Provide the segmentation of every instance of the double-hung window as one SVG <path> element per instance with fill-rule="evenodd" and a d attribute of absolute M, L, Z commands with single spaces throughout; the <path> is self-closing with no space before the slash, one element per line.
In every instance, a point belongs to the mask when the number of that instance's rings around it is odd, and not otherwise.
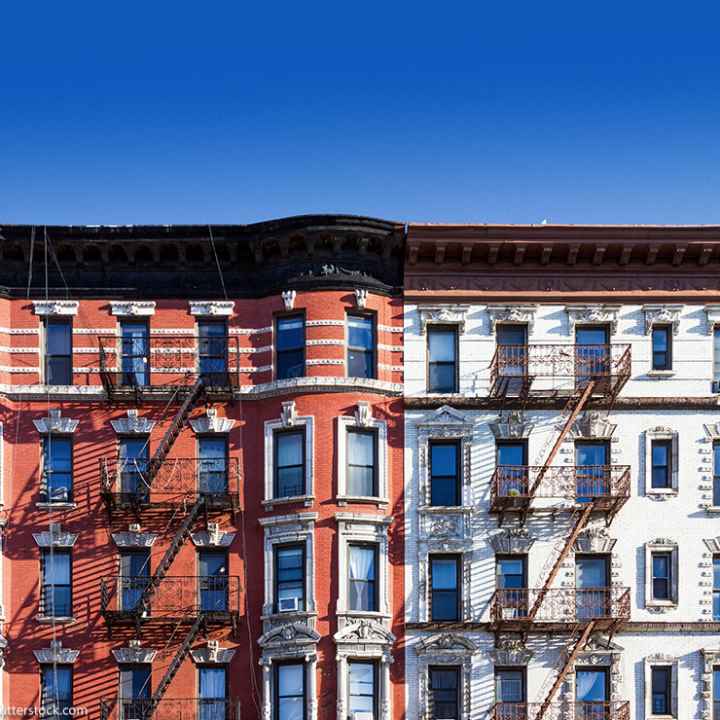
<path fill-rule="evenodd" d="M 668 489 L 672 487 L 672 440 L 652 440 L 651 449 L 651 460 L 652 464 L 651 475 L 651 485 L 652 489 Z"/>
<path fill-rule="evenodd" d="M 378 549 L 376 545 L 362 544 L 348 544 L 349 606 L 351 611 L 367 611 L 372 612 L 378 610 L 378 596 L 377 571 Z"/>
<path fill-rule="evenodd" d="M 305 372 L 305 320 L 302 314 L 279 317 L 276 321 L 276 379 L 285 379 L 304 376 Z"/>
<path fill-rule="evenodd" d="M 377 664 L 372 661 L 363 661 L 353 660 L 348 663 L 349 688 L 348 709 L 351 717 L 358 717 L 369 720 L 375 720 L 378 715 L 378 679 Z"/>
<path fill-rule="evenodd" d="M 651 666 L 651 710 L 653 715 L 670 715 L 672 712 L 671 693 L 672 683 L 672 666 Z"/>
<path fill-rule="evenodd" d="M 305 493 L 305 431 L 301 430 L 277 431 L 274 437 L 274 498 L 298 497 Z"/>
<path fill-rule="evenodd" d="M 713 621 L 720 621 L 720 555 L 713 555 Z"/>
<path fill-rule="evenodd" d="M 429 682 L 432 720 L 460 720 L 460 668 L 456 666 L 429 667 Z"/>
<path fill-rule="evenodd" d="M 275 571 L 275 596 L 276 612 L 284 612 L 301 611 L 305 609 L 305 544 L 297 544 L 276 546 L 274 551 Z"/>
<path fill-rule="evenodd" d="M 377 432 L 373 430 L 368 430 L 356 428 L 349 428 L 346 435 L 347 439 L 347 495 L 355 497 L 374 497 L 378 496 L 377 469 Z"/>
<path fill-rule="evenodd" d="M 72 502 L 72 473 L 73 463 L 72 438 L 48 434 L 42 440 L 43 456 L 43 474 L 42 491 L 43 499 L 47 502 Z"/>
<path fill-rule="evenodd" d="M 151 693 L 151 665 L 144 663 L 120 666 L 120 681 L 119 694 L 122 720 L 134 718 L 141 718 L 148 712 Z"/>
<path fill-rule="evenodd" d="M 121 355 L 120 360 L 121 368 L 121 384 L 125 386 L 144 386 L 149 385 L 150 354 L 149 341 L 149 329 L 147 321 L 129 320 L 124 320 L 120 322 L 121 346 Z"/>
<path fill-rule="evenodd" d="M 274 664 L 274 720 L 303 720 L 306 715 L 306 676 L 305 667 L 302 662 L 283 662 Z"/>
<path fill-rule="evenodd" d="M 668 601 L 672 601 L 671 569 L 672 571 L 672 554 L 669 552 L 653 552 L 651 557 L 652 571 L 652 600 Z"/>
<path fill-rule="evenodd" d="M 68 717 L 73 704 L 73 670 L 71 665 L 61 664 L 43 664 L 41 670 L 41 695 L 42 717 L 52 720 L 60 720 Z"/>
<path fill-rule="evenodd" d="M 72 321 L 65 319 L 47 319 L 45 325 L 45 383 L 49 385 L 72 385 Z"/>
<path fill-rule="evenodd" d="M 657 325 L 652 327 L 652 370 L 672 370 L 672 353 L 671 355 L 672 340 L 671 325 Z"/>
<path fill-rule="evenodd" d="M 201 550 L 198 555 L 200 602 L 200 612 L 223 612 L 228 610 L 229 604 L 229 596 L 228 556 L 225 550 Z"/>
<path fill-rule="evenodd" d="M 66 548 L 51 547 L 42 549 L 41 558 L 41 576 L 42 580 L 41 593 L 41 614 L 48 617 L 72 617 L 72 592 L 71 551 Z"/>
<path fill-rule="evenodd" d="M 208 436 L 199 438 L 198 445 L 199 456 L 198 465 L 198 489 L 201 494 L 210 495 L 226 494 L 228 490 L 228 478 L 227 467 L 228 463 L 227 452 L 227 441 L 225 437 L 212 437 Z"/>
<path fill-rule="evenodd" d="M 200 666 L 199 671 L 199 691 L 197 720 L 224 720 L 227 716 L 227 675 L 226 668 L 221 666 Z"/>
<path fill-rule="evenodd" d="M 375 346 L 376 348 L 374 316 L 350 314 L 347 317 L 347 332 L 348 344 L 347 357 L 348 373 L 349 377 L 376 378 Z"/>
<path fill-rule="evenodd" d="M 720 441 L 713 441 L 713 506 L 717 507 L 720 506 Z"/>
<path fill-rule="evenodd" d="M 199 343 L 199 372 L 206 382 L 212 384 L 225 384 L 227 380 L 227 372 L 228 336 L 227 325 L 225 321 L 211 320 L 202 320 L 198 323 Z"/>
<path fill-rule="evenodd" d="M 431 621 L 458 621 L 460 617 L 460 593 L 461 563 L 459 555 L 441 555 L 430 556 L 431 594 Z"/>
<path fill-rule="evenodd" d="M 454 393 L 458 391 L 458 331 L 456 327 L 434 326 L 427 329 L 428 374 L 428 392 L 435 393 Z"/>
<path fill-rule="evenodd" d="M 461 504 L 460 457 L 461 442 L 457 440 L 451 441 L 430 441 L 429 447 L 430 461 L 430 506 L 457 506 Z"/>

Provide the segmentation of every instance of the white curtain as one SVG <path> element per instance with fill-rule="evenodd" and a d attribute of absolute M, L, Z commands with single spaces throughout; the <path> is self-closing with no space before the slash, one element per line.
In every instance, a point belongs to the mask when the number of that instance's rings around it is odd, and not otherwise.
<path fill-rule="evenodd" d="M 369 598 L 367 597 L 368 585 L 366 581 L 375 579 L 374 566 L 375 553 L 372 548 L 356 546 L 350 546 L 349 552 L 350 602 L 351 609 L 367 609 Z"/>
<path fill-rule="evenodd" d="M 576 674 L 576 699 L 579 701 L 588 701 L 603 702 L 605 699 L 605 674 L 601 671 L 581 671 Z"/>

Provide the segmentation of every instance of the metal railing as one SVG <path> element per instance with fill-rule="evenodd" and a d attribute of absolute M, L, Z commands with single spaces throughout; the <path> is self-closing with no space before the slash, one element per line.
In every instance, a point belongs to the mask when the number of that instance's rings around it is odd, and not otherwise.
<path fill-rule="evenodd" d="M 148 617 L 160 618 L 167 617 L 194 617 L 200 614 L 227 613 L 238 613 L 240 605 L 240 579 L 236 576 L 167 576 L 162 579 L 154 592 L 147 608 L 140 607 L 143 595 L 151 580 L 150 576 L 127 576 L 120 575 L 100 578 L 101 612 L 134 614 L 140 611 L 148 611 Z"/>
<path fill-rule="evenodd" d="M 491 484 L 491 505 L 527 501 L 530 497 L 530 489 L 534 486 L 536 478 L 542 473 L 542 479 L 534 495 L 539 498 L 562 498 L 580 501 L 599 498 L 616 499 L 628 498 L 630 494 L 630 466 L 617 465 L 551 466 L 519 466 L 501 465 L 496 467 Z"/>
<path fill-rule="evenodd" d="M 629 702 L 625 701 L 619 702 L 577 702 L 568 704 L 564 703 L 552 703 L 543 716 L 543 720 L 630 720 Z M 523 703 L 499 702 L 493 708 L 491 720 L 537 720 L 542 703 Z"/>
<path fill-rule="evenodd" d="M 630 591 L 628 587 L 610 586 L 611 587 L 580 589 L 570 588 L 554 589 L 535 588 L 497 589 L 493 596 L 491 606 L 491 616 L 494 623 L 528 623 L 531 609 L 537 600 L 542 598 L 533 622 L 574 623 L 579 621 L 600 620 L 625 620 L 630 618 Z"/>
<path fill-rule="evenodd" d="M 151 699 L 131 699 L 114 698 L 110 699 L 102 699 L 100 705 L 100 720 L 160 720 L 240 720 L 240 701 L 236 699 L 212 699 L 202 698 L 162 699 L 155 707 Z"/>
<path fill-rule="evenodd" d="M 167 458 L 158 464 L 154 470 L 151 484 L 149 474 L 150 458 L 140 459 L 113 457 L 100 459 L 101 486 L 104 492 L 113 494 L 120 502 L 150 502 L 155 497 L 162 500 L 167 496 L 206 496 L 209 500 L 238 496 L 240 481 L 240 466 L 238 458 Z"/>
<path fill-rule="evenodd" d="M 576 386 L 584 386 L 592 379 L 597 384 L 593 392 L 616 395 L 629 378 L 631 371 L 631 345 L 625 344 L 589 345 L 555 344 L 531 344 L 527 345 L 498 345 L 491 363 L 490 381 L 491 393 L 496 393 L 501 388 L 511 394 L 520 392 L 521 388 L 536 379 L 573 379 Z"/>

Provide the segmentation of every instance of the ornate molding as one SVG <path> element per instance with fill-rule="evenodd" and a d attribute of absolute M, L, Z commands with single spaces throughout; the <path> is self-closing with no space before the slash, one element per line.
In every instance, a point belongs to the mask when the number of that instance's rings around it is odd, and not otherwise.
<path fill-rule="evenodd" d="M 488 305 L 486 308 L 489 318 L 491 335 L 495 334 L 497 323 L 522 324 L 528 324 L 528 334 L 531 335 L 533 330 L 537 305 Z"/>
<path fill-rule="evenodd" d="M 49 529 L 40 533 L 33 533 L 33 537 L 37 545 L 42 548 L 53 547 L 73 547 L 77 539 L 78 535 L 70 532 L 63 531 L 60 523 L 50 523 Z"/>
<path fill-rule="evenodd" d="M 709 304 L 704 307 L 706 318 L 706 334 L 711 335 L 713 334 L 715 326 L 720 324 L 720 304 Z"/>
<path fill-rule="evenodd" d="M 368 290 L 364 288 L 355 288 L 354 293 L 356 307 L 360 309 L 365 309 L 366 307 L 368 296 Z"/>
<path fill-rule="evenodd" d="M 112 650 L 112 654 L 118 664 L 145 664 L 152 663 L 157 653 L 154 649 L 141 647 L 139 640 L 130 640 L 128 647 L 117 648 Z"/>
<path fill-rule="evenodd" d="M 703 427 L 708 438 L 712 439 L 710 440 L 720 439 L 720 422 L 718 423 L 704 423 Z"/>
<path fill-rule="evenodd" d="M 155 314 L 156 305 L 156 301 L 112 301 L 110 304 L 110 311 L 113 316 L 151 316 Z"/>
<path fill-rule="evenodd" d="M 462 435 L 471 433 L 473 428 L 473 422 L 467 418 L 465 414 L 447 405 L 444 405 L 425 417 L 422 421 L 417 423 L 418 431 L 433 437 L 451 436 L 456 437 Z"/>
<path fill-rule="evenodd" d="M 620 305 L 570 305 L 566 306 L 569 324 L 569 334 L 574 335 L 576 325 L 581 324 L 608 324 L 611 330 L 611 334 L 616 334 L 618 317 Z"/>
<path fill-rule="evenodd" d="M 569 439 L 580 438 L 591 438 L 610 439 L 618 425 L 610 423 L 606 413 L 595 411 L 585 411 L 581 415 L 574 423 L 568 434 Z"/>
<path fill-rule="evenodd" d="M 200 531 L 191 533 L 191 537 L 193 544 L 197 547 L 229 547 L 235 539 L 236 533 L 222 531 L 219 527 L 217 523 L 209 523 L 209 529 L 205 531 Z"/>
<path fill-rule="evenodd" d="M 79 302 L 75 300 L 33 300 L 34 314 L 40 316 L 73 316 L 78 314 Z"/>
<path fill-rule="evenodd" d="M 314 646 L 320 641 L 320 635 L 313 628 L 302 622 L 292 622 L 276 626 L 264 634 L 259 638 L 258 643 L 263 650 L 263 655 L 270 653 L 273 657 L 292 656 L 300 648 L 304 654 L 308 645 Z"/>
<path fill-rule="evenodd" d="M 205 647 L 191 650 L 190 654 L 194 662 L 199 665 L 210 664 L 226 664 L 230 663 L 236 651 L 234 648 L 221 648 L 218 642 L 210 640 Z"/>
<path fill-rule="evenodd" d="M 672 326 L 672 334 L 677 336 L 679 329 L 681 307 L 676 305 L 656 304 L 651 305 L 644 305 L 642 308 L 645 320 L 645 334 L 650 335 L 654 324 L 668 324 Z"/>
<path fill-rule="evenodd" d="M 711 553 L 716 554 L 720 554 L 720 536 L 713 538 L 703 538 L 703 542 Z"/>
<path fill-rule="evenodd" d="M 527 529 L 518 527 L 519 528 L 507 528 L 499 531 L 490 536 L 488 540 L 491 546 L 496 554 L 525 554 L 529 552 L 536 539 L 530 535 Z"/>
<path fill-rule="evenodd" d="M 466 315 L 469 309 L 466 305 L 448 305 L 447 306 L 425 307 L 420 307 L 418 310 L 420 318 L 421 334 L 425 334 L 429 324 L 439 324 L 448 325 L 457 324 L 460 333 L 464 333 L 465 329 Z"/>
<path fill-rule="evenodd" d="M 146 417 L 139 417 L 137 409 L 128 409 L 126 418 L 120 418 L 110 421 L 111 425 L 117 434 L 121 435 L 130 434 L 137 434 L 146 435 L 151 433 L 155 425 L 155 422 Z"/>
<path fill-rule="evenodd" d="M 69 434 L 74 433 L 80 421 L 61 417 L 61 409 L 57 408 L 53 408 L 48 410 L 48 417 L 33 420 L 33 423 L 38 432 L 42 434 L 56 433 L 63 434 Z"/>
<path fill-rule="evenodd" d="M 112 533 L 113 540 L 117 547 L 122 548 L 143 548 L 152 547 L 158 536 L 157 534 L 151 533 L 147 533 L 134 530 L 127 530 L 129 531 Z"/>
<path fill-rule="evenodd" d="M 41 664 L 74 664 L 80 654 L 80 650 L 74 650 L 62 647 L 62 641 L 56 640 L 52 640 L 49 647 L 33 651 L 37 662 Z"/>
<path fill-rule="evenodd" d="M 297 415 L 296 404 L 294 400 L 284 401 L 281 403 L 282 407 L 280 417 L 280 421 L 283 428 L 293 427 L 296 423 L 297 419 Z"/>
<path fill-rule="evenodd" d="M 342 652 L 349 654 L 358 649 L 356 646 L 361 645 L 379 645 L 389 650 L 396 639 L 394 635 L 381 624 L 375 620 L 363 618 L 358 620 L 349 622 L 334 635 L 334 640 L 337 645 L 345 646 L 349 644 L 354 647 L 343 647 Z M 341 652 L 340 647 L 337 652 Z"/>
<path fill-rule="evenodd" d="M 361 427 L 370 427 L 373 423 L 373 418 L 370 403 L 365 401 L 359 401 L 357 404 L 356 410 L 354 415 L 356 424 Z"/>
<path fill-rule="evenodd" d="M 533 428 L 534 422 L 521 410 L 511 410 L 502 412 L 495 422 L 489 422 L 488 426 L 496 439 L 505 439 L 528 438 Z"/>
<path fill-rule="evenodd" d="M 208 408 L 205 415 L 194 419 L 190 419 L 189 423 L 196 434 L 221 433 L 227 433 L 231 431 L 235 424 L 235 420 L 230 418 L 219 416 L 216 408 Z"/>
<path fill-rule="evenodd" d="M 523 666 L 528 665 L 534 654 L 520 639 L 506 639 L 500 641 L 496 647 L 489 653 L 493 659 L 495 666 Z"/>
<path fill-rule="evenodd" d="M 573 548 L 575 552 L 584 553 L 603 553 L 607 554 L 611 553 L 618 539 L 610 537 L 605 528 L 589 528 L 579 534 L 574 544 Z"/>
<path fill-rule="evenodd" d="M 286 311 L 290 311 L 294 309 L 294 305 L 297 294 L 295 290 L 286 290 L 281 293 L 284 308 Z"/>
<path fill-rule="evenodd" d="M 189 311 L 192 316 L 230 316 L 233 314 L 235 301 L 189 301 Z"/>
<path fill-rule="evenodd" d="M 720 665 L 720 649 L 714 650 L 703 648 L 701 650 L 703 661 L 701 671 L 702 683 L 700 696 L 702 700 L 701 720 L 713 720 L 714 714 L 714 704 L 713 700 L 715 688 L 713 687 L 714 677 L 714 670 L 716 666 Z"/>

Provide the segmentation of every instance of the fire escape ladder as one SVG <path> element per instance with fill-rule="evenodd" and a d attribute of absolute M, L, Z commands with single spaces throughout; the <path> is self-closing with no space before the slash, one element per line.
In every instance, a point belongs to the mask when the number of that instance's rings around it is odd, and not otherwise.
<path fill-rule="evenodd" d="M 162 463 L 166 458 L 172 447 L 187 421 L 191 412 L 204 395 L 204 380 L 201 375 L 192 387 L 166 431 L 153 456 L 148 463 L 148 469 L 146 475 L 146 482 L 150 487 Z"/>
<path fill-rule="evenodd" d="M 541 705 L 534 720 L 542 720 L 554 697 L 569 671 L 573 665 L 578 655 L 585 646 L 595 626 L 595 620 L 591 620 L 587 624 L 579 638 L 573 647 L 548 693 Z"/>
<path fill-rule="evenodd" d="M 149 608 L 149 603 L 183 544 L 190 535 L 193 526 L 202 512 L 205 505 L 205 498 L 200 496 L 192 506 L 176 532 L 159 565 L 145 587 L 142 595 L 137 605 L 137 612 L 141 613 Z"/>
<path fill-rule="evenodd" d="M 200 614 L 191 627 L 169 666 L 153 694 L 149 704 L 148 718 L 152 716 L 168 687 L 185 659 L 189 653 L 194 642 L 204 625 L 204 618 Z"/>
<path fill-rule="evenodd" d="M 558 573 L 563 562 L 572 548 L 579 534 L 585 527 L 594 508 L 594 504 L 591 500 L 582 509 L 572 531 L 566 539 L 561 550 L 552 566 L 548 576 L 538 593 L 528 615 L 528 621 L 533 622 L 549 589 Z"/>
<path fill-rule="evenodd" d="M 547 458 L 539 471 L 529 492 L 529 498 L 532 500 L 545 474 L 553 461 L 561 446 L 577 417 L 584 407 L 591 395 L 595 386 L 595 381 L 591 380 L 587 384 L 582 391 L 579 387 L 568 399 L 563 410 L 561 417 L 565 416 L 565 422 Z"/>

